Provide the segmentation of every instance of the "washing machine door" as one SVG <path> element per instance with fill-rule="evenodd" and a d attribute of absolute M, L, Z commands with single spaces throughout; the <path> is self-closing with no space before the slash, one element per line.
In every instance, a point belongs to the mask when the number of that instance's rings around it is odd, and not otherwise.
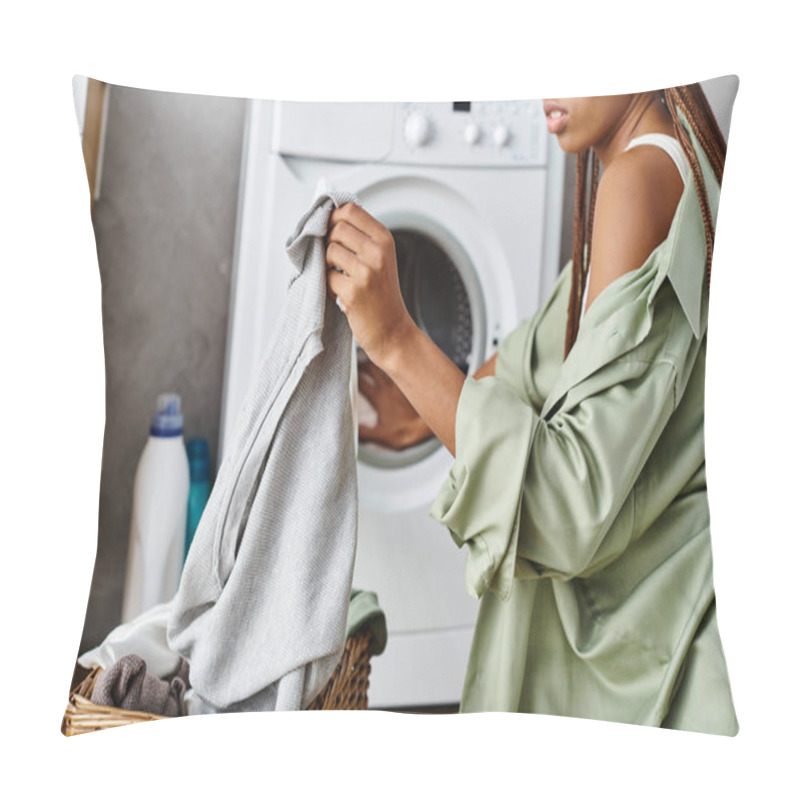
<path fill-rule="evenodd" d="M 485 348 L 485 313 L 482 294 L 474 268 L 462 246 L 444 229 L 431 220 L 402 214 L 394 217 L 390 214 L 385 220 L 395 240 L 400 288 L 405 305 L 415 323 L 465 375 L 481 363 Z M 431 439 L 399 451 L 367 441 L 360 441 L 359 458 L 363 463 L 387 470 L 396 470 L 421 462 L 441 447 L 437 439 Z M 377 421 L 377 414 L 364 397 L 359 395 L 359 421 L 370 426 Z M 367 360 L 366 355 L 359 351 L 358 357 L 361 363 Z"/>
<path fill-rule="evenodd" d="M 391 231 L 395 241 L 400 286 L 405 304 L 414 321 L 465 374 L 473 373 L 486 360 L 488 333 L 492 324 L 491 295 L 482 272 L 483 261 L 489 260 L 485 248 L 480 246 L 480 222 L 469 213 L 464 200 L 441 182 L 411 174 L 402 178 L 396 167 L 391 178 L 352 188 L 364 206 Z M 358 457 L 360 500 L 365 507 L 384 513 L 407 512 L 412 509 L 428 509 L 452 464 L 451 456 L 434 437 L 426 441 L 399 451 L 370 442 L 360 441 Z M 374 411 L 361 396 L 359 402 L 359 421 L 371 426 L 376 419 Z"/>
<path fill-rule="evenodd" d="M 442 230 L 438 236 L 418 227 L 390 224 L 396 248 L 400 287 L 405 304 L 415 322 L 459 368 L 465 375 L 483 349 L 484 337 L 483 333 L 484 317 L 480 291 L 468 257 L 456 242 L 448 243 L 446 233 Z"/>

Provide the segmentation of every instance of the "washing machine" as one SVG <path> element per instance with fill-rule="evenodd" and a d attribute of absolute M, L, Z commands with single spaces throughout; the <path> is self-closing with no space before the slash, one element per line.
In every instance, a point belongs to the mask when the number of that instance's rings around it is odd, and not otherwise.
<path fill-rule="evenodd" d="M 320 183 L 354 193 L 364 207 L 392 231 L 396 244 L 401 290 L 412 318 L 467 375 L 475 371 L 521 319 L 535 312 L 554 283 L 559 266 L 564 168 L 564 156 L 548 133 L 540 101 L 404 103 L 314 103 L 251 101 L 248 109 L 241 182 L 222 417 L 220 454 L 280 313 L 291 271 L 284 247 L 300 216 L 309 206 Z M 445 529 L 433 521 L 428 511 L 452 463 L 451 455 L 434 439 L 399 452 L 364 442 L 358 446 L 359 531 L 353 586 L 375 591 L 386 614 L 389 635 L 386 651 L 371 662 L 370 706 L 377 708 L 446 706 L 459 701 L 478 603 L 464 589 L 464 558 Z M 359 413 L 369 416 L 371 408 L 359 397 Z"/>

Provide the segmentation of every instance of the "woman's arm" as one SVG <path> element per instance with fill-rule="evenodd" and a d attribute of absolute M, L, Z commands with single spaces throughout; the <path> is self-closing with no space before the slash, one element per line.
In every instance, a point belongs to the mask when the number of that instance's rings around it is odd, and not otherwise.
<path fill-rule="evenodd" d="M 409 401 L 422 419 L 434 434 L 451 453 L 455 455 L 455 422 L 458 403 L 465 377 L 457 366 L 412 322 L 405 333 L 401 344 L 388 351 L 379 365 Z"/>
<path fill-rule="evenodd" d="M 405 308 L 399 286 L 394 242 L 390 232 L 362 208 L 353 203 L 333 210 L 328 238 L 327 258 L 329 289 L 338 298 L 356 339 L 370 360 L 396 385 L 428 427 L 451 453 L 455 454 L 455 421 L 458 402 L 465 377 L 458 367 L 417 327 Z M 481 377 L 494 373 L 494 359 L 490 359 L 475 376 Z"/>
<path fill-rule="evenodd" d="M 393 381 L 381 370 L 367 359 L 359 363 L 358 380 L 359 390 L 376 412 L 377 420 L 374 425 L 360 424 L 359 429 L 359 441 L 379 443 L 395 450 L 400 450 L 419 443 L 433 436 L 433 432 Z M 481 366 L 473 376 L 476 379 L 495 375 L 496 353 Z"/>

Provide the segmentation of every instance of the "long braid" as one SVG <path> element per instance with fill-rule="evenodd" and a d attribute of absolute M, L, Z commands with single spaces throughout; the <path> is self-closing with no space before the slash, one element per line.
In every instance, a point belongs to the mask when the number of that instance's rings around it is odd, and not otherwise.
<path fill-rule="evenodd" d="M 592 150 L 590 156 L 592 168 L 592 174 L 589 192 L 589 205 L 588 210 L 589 214 L 586 227 L 587 232 L 586 261 L 584 272 L 584 278 L 581 295 L 585 294 L 586 288 L 586 277 L 588 273 L 588 267 L 591 263 L 592 241 L 593 223 L 595 210 L 597 190 L 599 179 L 599 160 L 594 151 Z M 581 306 L 583 298 L 581 296 Z"/>
<path fill-rule="evenodd" d="M 726 153 L 726 143 L 700 84 L 693 84 L 664 90 L 663 95 L 679 140 L 691 167 L 703 219 L 706 242 L 706 276 L 709 283 L 714 237 L 714 227 L 701 167 L 690 138 L 679 119 L 678 110 L 685 116 L 709 160 L 717 181 L 721 183 Z M 567 312 L 564 359 L 568 355 L 577 337 L 589 263 L 591 256 L 591 236 L 599 169 L 599 163 L 592 149 L 577 154 L 572 259 L 572 280 Z M 591 182 L 587 188 L 587 173 L 591 168 Z"/>
<path fill-rule="evenodd" d="M 726 143 L 704 93 L 698 83 L 664 90 L 665 101 L 674 106 L 678 106 L 687 118 L 695 134 L 703 148 L 713 169 L 717 181 L 721 183 L 726 153 Z M 674 109 L 670 108 L 673 120 L 678 121 Z"/>
<path fill-rule="evenodd" d="M 689 86 L 675 87 L 664 91 L 664 97 L 675 127 L 677 135 L 691 167 L 703 219 L 706 243 L 706 277 L 709 287 L 714 239 L 714 226 L 701 167 L 688 133 L 681 124 L 678 115 L 678 108 L 684 114 L 708 158 L 718 182 L 721 182 L 726 152 L 726 144 L 701 87 L 697 83 Z"/>
<path fill-rule="evenodd" d="M 576 339 L 580 310 L 579 299 L 582 289 L 584 276 L 583 265 L 583 260 L 585 229 L 585 219 L 583 209 L 586 197 L 586 182 L 585 177 L 589 151 L 585 150 L 577 154 L 575 180 L 573 226 L 571 287 L 567 311 L 567 322 L 565 336 L 565 359 L 568 354 L 572 344 Z"/>
<path fill-rule="evenodd" d="M 565 339 L 565 359 L 577 336 L 580 319 L 583 297 L 586 287 L 586 280 L 591 254 L 591 237 L 599 169 L 598 159 L 592 150 L 588 149 L 577 155 L 573 231 L 572 266 L 571 289 L 567 317 L 567 327 Z M 591 169 L 591 180 L 587 188 L 587 173 Z"/>

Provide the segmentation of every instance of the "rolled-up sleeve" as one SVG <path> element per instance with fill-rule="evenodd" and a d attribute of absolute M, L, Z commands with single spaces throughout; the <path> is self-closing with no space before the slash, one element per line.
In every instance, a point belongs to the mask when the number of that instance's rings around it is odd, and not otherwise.
<path fill-rule="evenodd" d="M 467 546 L 466 581 L 467 591 L 479 598 L 489 587 L 503 596 L 508 596 L 514 574 L 514 565 L 520 521 L 520 503 L 533 432 L 539 421 L 533 410 L 505 383 L 491 377 L 477 381 L 468 377 L 461 391 L 456 416 L 456 460 L 431 509 L 431 516 L 448 528 L 457 546 Z"/>
<path fill-rule="evenodd" d="M 629 357 L 606 367 L 606 382 L 596 381 L 597 391 L 571 404 L 569 393 L 559 409 L 545 420 L 506 383 L 498 378 L 467 379 L 458 404 L 456 423 L 456 457 L 452 469 L 431 510 L 432 516 L 448 528 L 457 545 L 467 547 L 466 585 L 470 594 L 480 597 L 488 588 L 505 599 L 509 595 L 514 577 L 553 577 L 566 579 L 586 573 L 619 555 L 630 543 L 631 525 L 613 525 L 613 536 L 606 537 L 675 406 L 676 369 L 669 360 L 644 361 Z"/>

